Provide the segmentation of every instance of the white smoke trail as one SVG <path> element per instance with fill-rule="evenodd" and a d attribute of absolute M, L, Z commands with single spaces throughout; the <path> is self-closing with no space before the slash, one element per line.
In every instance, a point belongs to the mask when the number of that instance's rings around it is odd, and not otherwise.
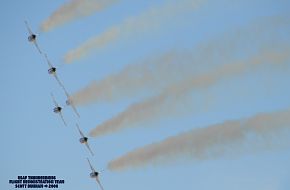
<path fill-rule="evenodd" d="M 45 32 L 46 32 L 64 24 L 70 22 L 74 21 L 73 20 L 88 16 L 98 11 L 100 11 L 117 2 L 119 0 L 70 0 L 70 1 L 61 6 L 58 10 L 57 10 L 46 20 L 41 24 L 41 30 Z"/>
<path fill-rule="evenodd" d="M 190 131 L 168 138 L 158 143 L 154 143 L 134 150 L 108 163 L 108 168 L 114 171 L 145 166 L 153 164 L 161 164 L 165 162 L 175 161 L 181 158 L 185 158 L 193 160 L 200 160 L 213 159 L 217 157 L 222 156 L 229 152 L 245 148 L 248 151 L 252 151 L 255 147 L 255 145 L 262 145 L 262 149 L 269 149 L 269 143 L 273 138 L 278 137 L 275 140 L 279 139 L 279 132 L 289 132 L 290 126 L 290 111 L 288 108 L 287 110 L 278 112 L 263 114 L 259 114 L 253 117 L 246 119 L 227 121 L 223 123 L 209 126 L 205 128 L 194 129 Z"/>
<path fill-rule="evenodd" d="M 90 136 L 95 137 L 119 131 L 127 128 L 138 127 L 138 124 L 159 118 L 173 112 L 177 112 L 179 111 L 173 108 L 182 101 L 186 101 L 181 97 L 188 93 L 193 89 L 197 89 L 206 88 L 217 83 L 222 79 L 226 79 L 233 76 L 244 73 L 248 71 L 252 71 L 265 66 L 265 63 L 276 64 L 283 63 L 290 58 L 290 49 L 288 48 L 282 52 L 272 52 L 266 51 L 245 61 L 237 61 L 237 63 L 226 64 L 207 73 L 204 73 L 198 76 L 188 77 L 184 80 L 170 86 L 160 94 L 131 105 L 125 110 L 116 116 L 99 125 L 90 132 Z"/>
<path fill-rule="evenodd" d="M 73 94 L 71 98 L 77 106 L 89 104 L 95 102 L 105 101 L 109 102 L 119 100 L 125 97 L 132 96 L 143 92 L 154 91 L 160 92 L 170 84 L 178 81 L 187 76 L 192 76 L 200 72 L 200 70 L 205 69 L 236 56 L 240 56 L 241 52 L 249 54 L 253 48 L 260 49 L 266 47 L 279 46 L 281 42 L 279 38 L 279 31 L 281 30 L 286 31 L 284 26 L 289 26 L 290 20 L 279 16 L 263 18 L 233 32 L 227 32 L 214 40 L 203 43 L 188 51 L 179 51 L 173 50 L 162 55 L 156 55 L 141 62 L 129 65 L 119 72 L 111 75 L 99 81 L 94 81 L 84 88 Z"/>
<path fill-rule="evenodd" d="M 90 53 L 94 49 L 102 47 L 115 40 L 120 38 L 125 35 L 137 33 L 141 33 L 152 30 L 154 28 L 161 28 L 162 24 L 171 20 L 171 18 L 179 14 L 190 11 L 195 10 L 202 0 L 183 0 L 179 1 L 170 1 L 166 3 L 159 7 L 153 7 L 145 11 L 141 14 L 137 16 L 128 18 L 118 25 L 112 27 L 101 34 L 88 40 L 78 47 L 70 51 L 66 54 L 64 59 L 66 63 L 70 63 L 83 57 Z"/>
<path fill-rule="evenodd" d="M 180 73 L 187 74 L 192 74 L 196 72 L 188 66 L 188 60 L 194 60 L 190 53 L 169 52 L 161 56 L 151 60 L 145 61 L 140 64 L 134 65 L 129 65 L 119 72 L 120 73 L 113 74 L 100 81 L 94 81 L 86 87 L 78 92 L 72 95 L 72 99 L 76 105 L 84 105 L 88 104 L 92 102 L 102 101 L 106 101 L 110 102 L 115 100 L 120 99 L 131 94 L 133 94 L 142 89 L 154 88 L 155 89 L 160 88 L 164 88 L 167 84 L 182 78 L 182 74 L 176 73 L 177 68 Z"/>

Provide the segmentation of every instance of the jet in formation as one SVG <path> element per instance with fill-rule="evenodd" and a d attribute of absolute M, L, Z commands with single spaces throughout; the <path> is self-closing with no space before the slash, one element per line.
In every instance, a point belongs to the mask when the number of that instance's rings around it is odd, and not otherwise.
<path fill-rule="evenodd" d="M 60 86 L 63 90 L 65 94 L 67 97 L 66 105 L 71 106 L 75 114 L 79 117 L 80 117 L 80 116 L 76 108 L 72 102 L 69 94 L 64 86 L 58 77 L 56 72 L 57 70 L 51 63 L 46 54 L 45 55 L 45 56 L 47 63 L 49 67 L 48 72 L 50 75 L 54 76 Z"/>
<path fill-rule="evenodd" d="M 56 71 L 57 71 L 56 67 L 53 66 L 48 58 L 47 54 L 44 54 L 49 68 L 48 70 L 48 74 L 49 74 L 55 77 L 56 80 L 61 87 L 64 87 L 57 75 Z"/>
<path fill-rule="evenodd" d="M 67 125 L 62 114 L 62 107 L 59 106 L 54 97 L 52 93 L 51 92 L 51 96 L 55 106 L 53 109 L 54 114 L 55 113 L 58 113 L 60 116 L 65 126 L 67 126 Z"/>
<path fill-rule="evenodd" d="M 49 67 L 48 72 L 50 74 L 54 76 L 57 81 L 64 91 L 67 97 L 66 105 L 67 103 L 67 105 L 72 107 L 73 110 L 78 117 L 80 117 L 80 116 L 75 106 L 72 101 L 68 92 L 67 91 L 64 86 L 59 79 L 56 73 L 56 69 L 57 70 L 51 63 L 48 58 L 46 54 L 45 53 L 45 57 Z M 40 54 L 42 54 L 42 53 L 36 41 L 37 36 L 32 31 L 29 26 L 27 21 L 25 21 L 26 26 L 29 32 L 28 41 L 34 43 Z"/>
<path fill-rule="evenodd" d="M 94 155 L 94 154 L 91 149 L 88 143 L 88 137 L 85 136 L 80 129 L 78 124 L 76 124 L 76 125 L 81 136 L 81 138 L 79 140 L 81 144 L 85 144 L 88 149 L 92 155 L 93 157 Z"/>
<path fill-rule="evenodd" d="M 92 171 L 90 174 L 91 179 L 92 178 L 95 178 L 101 189 L 102 190 L 104 190 L 103 186 L 102 186 L 98 177 L 99 175 L 99 173 L 95 171 L 95 170 L 92 166 L 88 158 L 87 159 L 89 164 Z"/>
<path fill-rule="evenodd" d="M 36 38 L 37 38 L 36 34 L 33 33 L 29 26 L 27 21 L 25 21 L 25 24 L 29 33 L 28 40 L 29 42 L 34 43 L 34 44 L 38 50 L 41 55 L 42 53 L 37 43 Z"/>
<path fill-rule="evenodd" d="M 64 86 L 59 79 L 56 72 L 58 70 L 51 63 L 46 54 L 44 54 L 45 57 L 49 68 L 47 73 L 53 76 L 54 76 L 58 83 L 62 88 L 65 93 L 66 97 L 67 95 L 66 105 L 71 106 L 73 110 L 78 117 L 80 117 L 79 113 L 78 113 L 74 104 L 73 103 L 69 94 L 66 90 Z M 29 32 L 28 41 L 34 44 L 39 52 L 41 55 L 42 53 L 38 45 L 36 40 L 37 36 L 32 31 L 29 26 L 27 21 L 25 21 L 25 24 Z M 53 94 L 51 92 L 51 97 L 55 107 L 53 108 L 53 112 L 59 114 L 65 126 L 67 126 L 67 125 L 62 114 L 62 110 L 63 108 L 57 103 L 55 98 Z M 94 155 L 88 143 L 88 137 L 86 137 L 80 129 L 79 125 L 77 123 L 76 125 L 81 137 L 79 140 L 81 144 L 85 144 L 88 149 L 92 155 Z M 104 190 L 102 184 L 101 185 L 98 175 L 99 177 L 99 172 L 96 172 L 94 168 L 92 166 L 88 158 L 87 159 L 87 160 L 91 169 L 90 178 L 95 178 L 97 182 L 101 189 L 102 190 Z"/>

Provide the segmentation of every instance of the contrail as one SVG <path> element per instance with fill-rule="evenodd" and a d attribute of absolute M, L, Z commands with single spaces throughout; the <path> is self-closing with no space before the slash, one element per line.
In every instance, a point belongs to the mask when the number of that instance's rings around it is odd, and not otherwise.
<path fill-rule="evenodd" d="M 164 3 L 162 6 L 157 7 L 157 6 L 149 8 L 139 15 L 137 16 L 128 18 L 118 25 L 112 27 L 107 30 L 101 34 L 88 40 L 78 47 L 70 51 L 65 55 L 64 59 L 66 63 L 70 63 L 79 59 L 87 55 L 94 49 L 100 48 L 105 46 L 109 43 L 129 34 L 131 35 L 133 34 L 145 32 L 153 29 L 160 28 L 165 22 L 169 22 L 171 18 L 180 14 L 190 11 L 195 10 L 198 6 L 203 0 L 182 0 L 180 1 L 172 1 Z"/>
<path fill-rule="evenodd" d="M 235 152 L 241 150 L 252 151 L 256 148 L 268 149 L 272 139 L 283 140 L 278 134 L 284 134 L 281 132 L 289 132 L 290 124 L 290 111 L 289 109 L 279 112 L 258 114 L 248 119 L 234 120 L 226 121 L 220 124 L 213 125 L 203 128 L 194 129 L 176 136 L 170 137 L 160 142 L 151 144 L 134 150 L 108 163 L 108 168 L 113 171 L 114 171 L 151 165 L 161 164 L 165 162 L 169 162 L 176 161 L 183 158 L 191 160 L 202 160 L 213 159 L 217 157 L 225 155 L 231 151 Z"/>
<path fill-rule="evenodd" d="M 290 58 L 290 49 L 288 48 L 282 52 L 268 51 L 264 52 L 252 57 L 248 60 L 242 61 L 238 61 L 235 63 L 225 64 L 220 67 L 212 69 L 212 71 L 198 75 L 199 76 L 188 77 L 184 80 L 170 86 L 160 94 L 147 99 L 141 102 L 135 103 L 130 106 L 125 110 L 114 117 L 103 123 L 98 126 L 90 132 L 90 136 L 95 137 L 119 131 L 127 128 L 138 127 L 140 123 L 148 122 L 149 120 L 153 120 L 177 111 L 174 107 L 182 101 L 186 101 L 181 97 L 195 89 L 205 88 L 218 83 L 222 79 L 226 79 L 230 77 L 260 68 L 266 64 L 266 63 L 275 64 L 283 63 Z"/>
<path fill-rule="evenodd" d="M 212 40 L 198 45 L 191 49 L 186 51 L 182 50 L 172 50 L 166 53 L 159 55 L 152 55 L 151 57 L 139 62 L 127 66 L 119 72 L 111 75 L 101 80 L 92 82 L 84 88 L 73 94 L 71 97 L 76 106 L 91 104 L 90 103 L 103 101 L 110 102 L 122 99 L 122 98 L 135 95 L 144 92 L 148 93 L 149 92 L 155 91 L 159 92 L 173 82 L 179 81 L 186 76 L 193 75 L 210 66 L 223 61 L 229 57 L 239 56 L 241 51 L 236 51 L 242 49 L 243 53 L 247 49 L 247 53 L 254 47 L 260 48 L 263 47 L 270 47 L 274 45 L 279 47 L 280 39 L 277 40 L 279 30 L 285 30 L 285 26 L 289 26 L 289 19 L 278 16 L 273 17 L 267 17 L 254 22 L 242 28 L 223 34 Z"/>
<path fill-rule="evenodd" d="M 117 2 L 119 1 L 117 0 L 70 0 L 70 1 L 61 6 L 58 10 L 57 10 L 46 20 L 42 23 L 40 27 L 42 31 L 46 32 L 60 26 L 64 24 L 80 18 L 88 16 L 94 13 L 95 12 L 100 11 Z"/>

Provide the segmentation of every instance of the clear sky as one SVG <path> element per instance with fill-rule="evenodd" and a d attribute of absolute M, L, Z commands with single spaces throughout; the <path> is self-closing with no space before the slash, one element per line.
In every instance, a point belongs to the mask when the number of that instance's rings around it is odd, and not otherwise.
<path fill-rule="evenodd" d="M 23 20 L 28 20 L 31 28 L 38 36 L 38 45 L 48 56 L 53 64 L 59 67 L 58 75 L 70 93 L 76 92 L 89 84 L 93 80 L 99 80 L 118 72 L 130 64 L 134 64 L 172 50 L 193 50 L 203 44 L 214 44 L 218 49 L 222 49 L 226 43 L 234 42 L 233 59 L 245 56 L 264 48 L 277 49 L 285 45 L 289 51 L 290 33 L 290 1 L 282 0 L 240 0 L 204 1 L 195 9 L 181 11 L 168 17 L 150 18 L 158 21 L 155 25 L 144 25 L 144 30 L 130 28 L 106 47 L 92 50 L 88 56 L 69 64 L 64 63 L 64 56 L 68 51 L 77 47 L 90 38 L 100 34 L 113 26 L 118 26 L 127 18 L 136 18 L 151 7 L 161 7 L 167 2 L 162 0 L 140 1 L 121 0 L 107 8 L 90 16 L 73 21 L 48 32 L 41 32 L 39 28 L 42 22 L 67 1 L 36 0 L 22 1 L 1 1 L 0 16 L 1 26 L 1 70 L 0 80 L 1 92 L 0 123 L 2 135 L 0 145 L 2 153 L 0 157 L 0 189 L 15 189 L 8 183 L 8 179 L 15 179 L 19 175 L 54 175 L 66 182 L 59 189 L 69 190 L 74 189 L 94 189 L 98 188 L 94 180 L 89 178 L 90 169 L 86 160 L 88 156 L 96 170 L 103 170 L 109 161 L 116 158 L 133 149 L 197 127 L 204 127 L 230 119 L 246 118 L 261 112 L 272 112 L 289 108 L 290 104 L 290 92 L 289 88 L 290 76 L 289 58 L 283 62 L 284 66 L 276 67 L 269 66 L 222 80 L 218 84 L 198 91 L 193 91 L 190 97 L 192 101 L 181 102 L 176 113 L 145 123 L 140 123 L 141 128 L 129 129 L 97 138 L 90 138 L 90 145 L 96 156 L 91 157 L 85 147 L 78 142 L 79 136 L 75 125 L 77 121 L 85 134 L 95 127 L 123 110 L 133 102 L 140 101 L 148 94 L 142 94 L 137 97 L 132 96 L 112 102 L 102 102 L 78 107 L 81 118 L 77 118 L 69 107 L 64 108 L 64 117 L 69 126 L 64 127 L 59 117 L 52 112 L 53 106 L 50 95 L 52 91 L 58 102 L 64 106 L 66 98 L 62 90 L 54 79 L 47 74 L 47 65 L 43 56 L 39 54 L 34 46 L 27 41 L 28 33 Z M 116 172 L 106 170 L 99 176 L 105 190 L 114 189 L 142 190 L 153 189 L 246 190 L 288 190 L 290 186 L 290 156 L 289 145 L 282 147 L 233 155 L 231 154 L 209 160 L 198 161 L 186 160 Z M 281 26 L 271 20 L 275 15 L 289 21 Z M 223 56 L 215 56 L 218 63 L 227 61 Z M 254 26 L 262 22 L 260 29 L 251 30 L 250 26 Z M 191 107 L 197 105 L 202 108 L 196 110 Z M 146 125 L 153 125 L 148 129 Z"/>

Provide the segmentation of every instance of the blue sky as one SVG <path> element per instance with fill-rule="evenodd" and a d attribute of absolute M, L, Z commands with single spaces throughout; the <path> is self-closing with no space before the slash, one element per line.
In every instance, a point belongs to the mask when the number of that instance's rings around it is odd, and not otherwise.
<path fill-rule="evenodd" d="M 208 89 L 204 89 L 191 96 L 203 99 L 204 95 L 213 101 L 211 109 L 192 113 L 188 111 L 184 114 L 178 114 L 161 118 L 148 124 L 141 123 L 142 127 L 113 134 L 90 140 L 90 145 L 95 153 L 95 157 L 90 157 L 89 153 L 78 141 L 79 135 L 75 126 L 76 121 L 86 134 L 98 124 L 105 121 L 123 110 L 133 102 L 142 99 L 133 97 L 113 102 L 102 102 L 78 107 L 81 118 L 76 118 L 70 108 L 65 108 L 64 117 L 70 126 L 64 127 L 59 117 L 52 113 L 53 105 L 50 96 L 50 92 L 54 93 L 58 102 L 63 106 L 66 98 L 56 81 L 47 74 L 47 67 L 44 57 L 39 54 L 34 46 L 27 42 L 27 32 L 23 20 L 28 19 L 31 28 L 38 34 L 38 43 L 41 49 L 46 52 L 54 65 L 60 66 L 58 74 L 69 92 L 73 93 L 81 89 L 94 80 L 99 80 L 119 71 L 127 65 L 137 63 L 147 58 L 172 50 L 193 49 L 198 45 L 220 39 L 251 24 L 276 15 L 290 19 L 290 2 L 280 0 L 228 1 L 204 1 L 195 11 L 183 13 L 164 21 L 161 26 L 137 34 L 133 32 L 123 36 L 115 42 L 103 48 L 92 52 L 89 56 L 70 64 L 63 64 L 63 56 L 70 50 L 76 47 L 89 38 L 98 35 L 112 26 L 119 25 L 124 19 L 135 16 L 153 6 L 163 5 L 164 1 L 137 1 L 121 0 L 109 8 L 46 33 L 40 31 L 38 26 L 53 12 L 66 1 L 31 1 L 3 1 L 1 8 L 1 63 L 2 73 L 0 77 L 1 89 L 0 98 L 2 102 L 0 124 L 2 129 L 1 146 L 1 189 L 14 189 L 7 181 L 21 175 L 54 175 L 67 181 L 60 189 L 94 189 L 98 188 L 94 180 L 89 178 L 89 167 L 86 161 L 88 156 L 96 169 L 103 169 L 109 161 L 133 149 L 197 127 L 203 127 L 229 119 L 236 119 L 248 117 L 260 112 L 269 112 L 288 108 L 290 104 L 289 75 L 290 71 L 289 60 L 283 68 L 267 68 L 236 76 L 228 80 L 224 80 Z M 283 148 L 278 148 L 273 150 L 269 150 L 236 156 L 225 156 L 214 160 L 177 162 L 168 164 L 118 172 L 106 171 L 99 177 L 105 189 L 196 189 L 205 190 L 209 189 L 226 190 L 289 190 L 290 168 L 290 150 Z M 271 32 L 261 41 L 268 45 L 274 42 L 290 42 L 289 26 L 285 25 L 285 31 Z M 250 51 L 251 45 L 258 46 L 260 41 L 247 42 L 243 43 L 239 42 L 235 54 L 242 55 Z M 146 128 L 149 124 L 155 127 Z"/>

